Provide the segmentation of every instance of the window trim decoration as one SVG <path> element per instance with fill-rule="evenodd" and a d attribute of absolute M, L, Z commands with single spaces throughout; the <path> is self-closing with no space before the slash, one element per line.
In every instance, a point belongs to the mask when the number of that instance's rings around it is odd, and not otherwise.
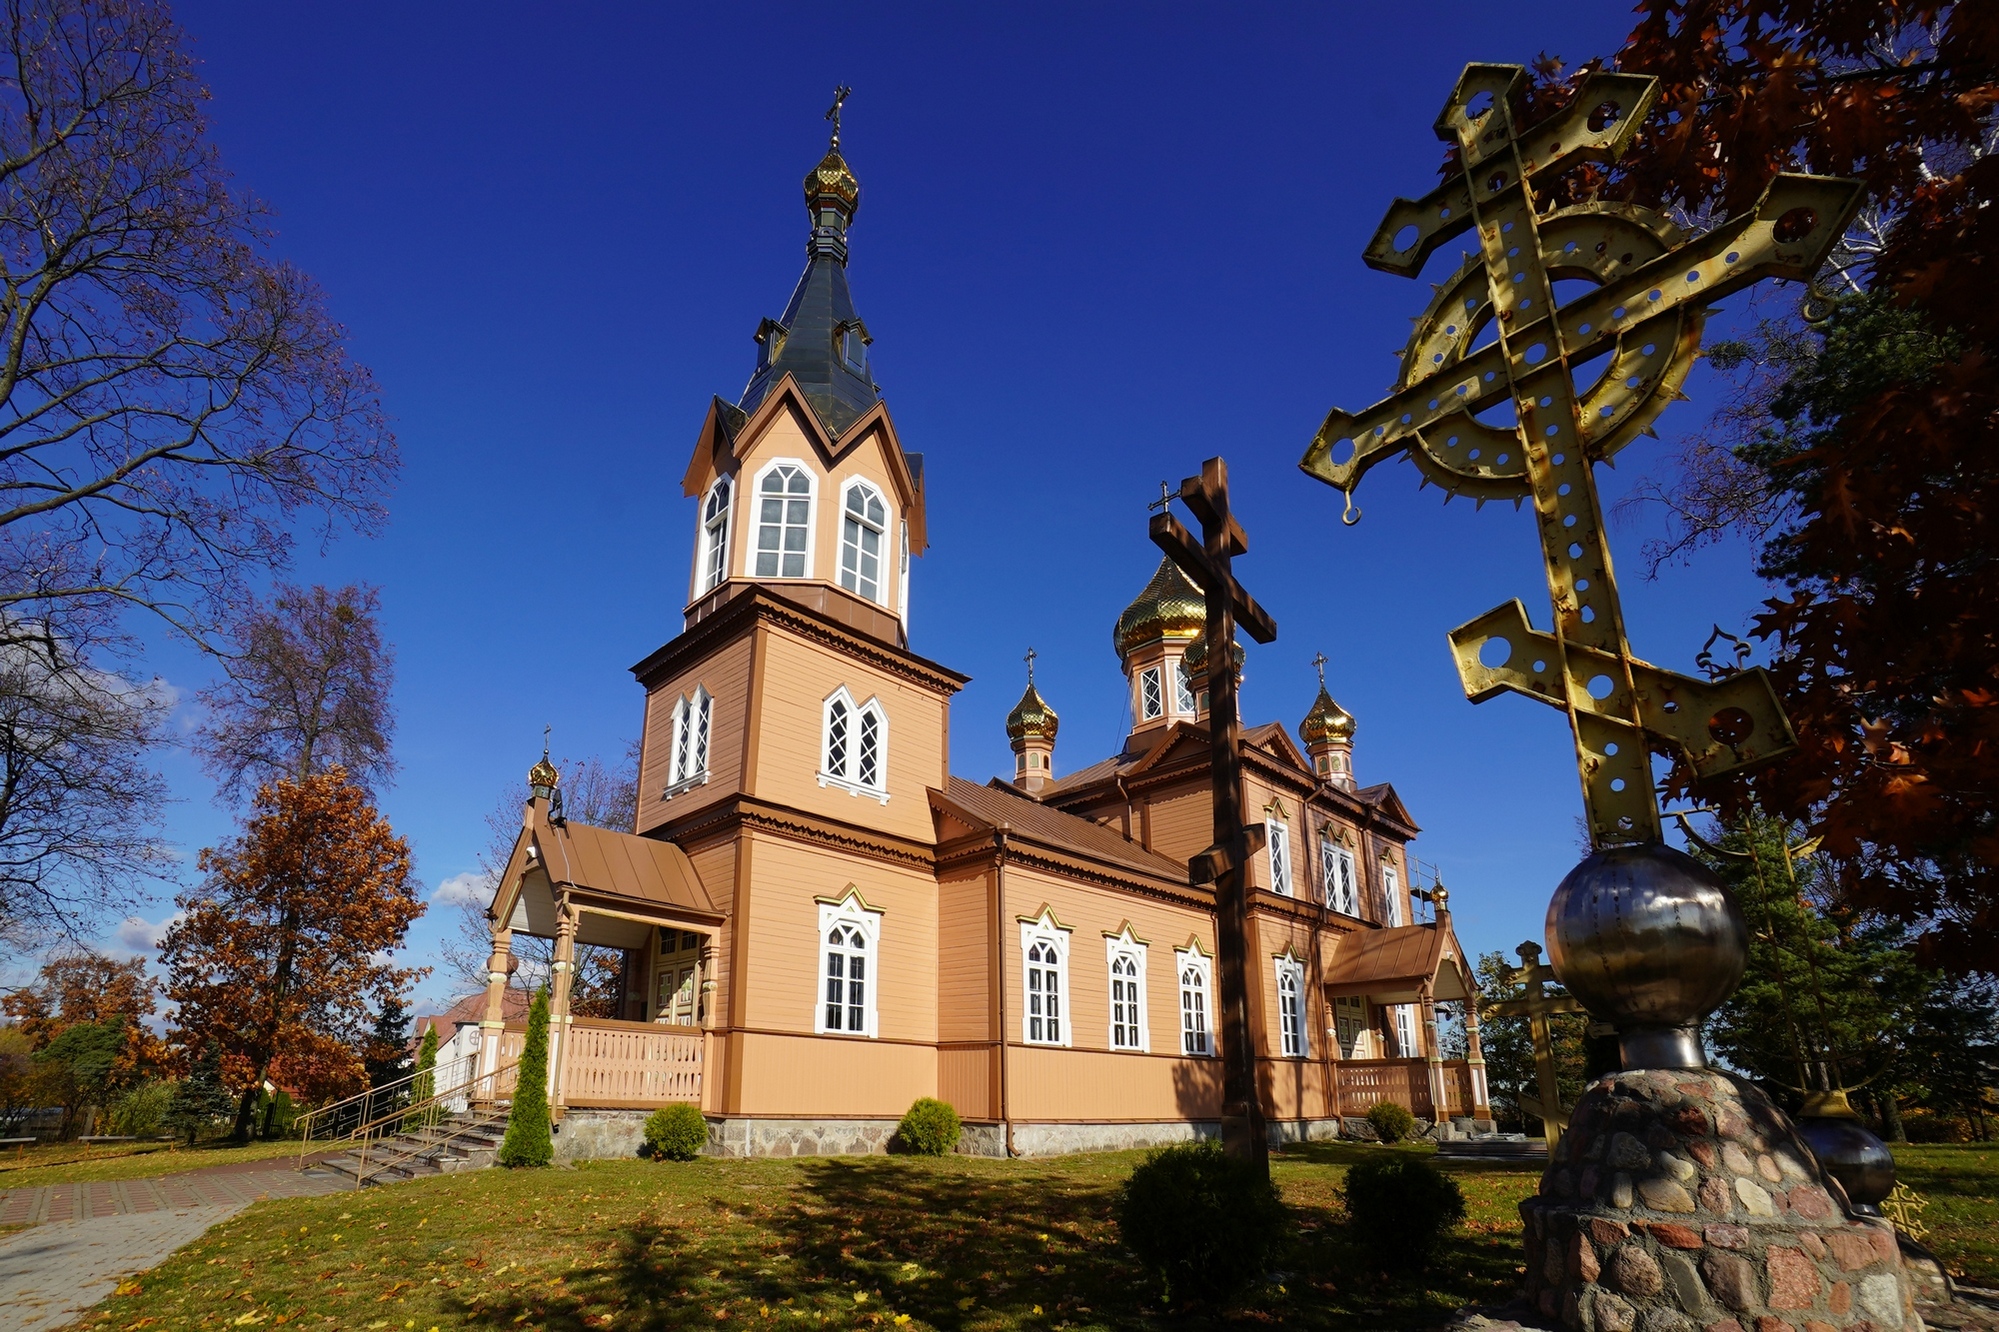
<path fill-rule="evenodd" d="M 1162 672 L 1159 664 L 1141 669 L 1138 678 L 1138 708 L 1141 722 L 1155 720 L 1165 715 L 1165 699 Z M 1151 695 L 1147 695 L 1148 682 L 1151 687 Z"/>
<path fill-rule="evenodd" d="M 1290 1059 L 1310 1059 L 1309 1025 L 1304 963 L 1288 950 L 1274 958 L 1274 973 L 1277 999 L 1276 1010 L 1279 1019 L 1280 1057 Z M 1287 980 L 1291 983 L 1292 1012 L 1287 1015 L 1285 1011 L 1286 995 L 1285 984 Z"/>
<path fill-rule="evenodd" d="M 1213 959 L 1200 948 L 1199 940 L 1190 940 L 1188 947 L 1174 951 L 1176 992 L 1179 997 L 1180 1053 L 1186 1057 L 1211 1058 L 1217 1055 L 1213 1018 Z M 1186 999 L 1190 992 L 1200 1000 L 1198 1006 L 1200 1050 L 1188 1048 L 1197 1033 L 1188 1025 L 1189 1006 Z M 1191 972 L 1197 977 L 1196 985 L 1190 987 L 1187 980 Z"/>
<path fill-rule="evenodd" d="M 1290 852 L 1289 828 L 1283 817 L 1284 812 L 1281 805 L 1273 805 L 1265 809 L 1266 845 L 1272 892 L 1285 897 L 1295 897 L 1295 883 Z"/>
<path fill-rule="evenodd" d="M 734 477 L 721 476 L 702 499 L 698 537 L 700 560 L 698 567 L 699 593 L 704 596 L 729 578 L 731 565 L 729 545 L 734 497 Z"/>
<path fill-rule="evenodd" d="M 1072 1045 L 1073 1023 L 1063 1009 L 1063 1000 L 1074 993 L 1069 983 L 1069 950 L 1073 930 L 1054 917 L 1050 908 L 1044 904 L 1036 916 L 1019 918 L 1022 965 L 1021 1039 L 1024 1044 L 1066 1049 Z M 1032 986 L 1030 967 L 1053 972 L 1056 983 L 1054 1012 L 1033 1013 L 1035 994 L 1041 993 Z M 1033 1035 L 1035 1020 L 1051 1020 L 1055 1027 L 1055 1039 Z M 1036 946 L 1044 947 L 1054 955 L 1051 961 L 1030 960 Z"/>
<path fill-rule="evenodd" d="M 1193 688 L 1183 657 L 1176 657 L 1172 661 L 1175 709 L 1178 713 L 1191 717 L 1197 717 L 1199 713 L 1198 698 Z"/>
<path fill-rule="evenodd" d="M 880 1036 L 878 999 L 883 973 L 880 944 L 883 912 L 867 904 L 856 886 L 850 884 L 839 898 L 817 898 L 819 939 L 813 974 L 814 1033 L 873 1038 Z M 872 975 L 862 977 L 864 1026 L 860 1031 L 827 1025 L 827 963 L 833 929 L 844 926 L 858 930 L 863 940 L 862 957 L 873 960 Z"/>
<path fill-rule="evenodd" d="M 1115 1052 L 1150 1053 L 1149 1010 L 1147 995 L 1147 964 L 1148 944 L 1136 937 L 1128 920 L 1116 934 L 1106 934 L 1107 985 L 1111 1016 L 1106 1028 L 1110 1049 Z M 1126 980 L 1135 992 L 1127 1001 L 1134 1012 L 1125 1015 L 1131 1020 L 1123 1024 L 1118 1021 L 1120 1004 L 1117 998 L 1119 976 L 1117 968 L 1121 961 L 1130 965 L 1131 970 Z M 1118 1038 L 1120 1025 L 1134 1027 L 1131 1043 L 1120 1043 Z"/>
<path fill-rule="evenodd" d="M 820 786 L 846 790 L 850 795 L 872 797 L 885 806 L 890 798 L 886 783 L 889 757 L 889 719 L 877 696 L 872 696 L 858 704 L 844 683 L 822 702 L 820 763 L 817 779 Z M 876 783 L 871 785 L 860 779 L 861 743 L 869 721 L 874 723 L 876 742 Z M 846 720 L 842 754 L 836 767 L 833 751 L 833 725 L 836 708 L 843 708 Z"/>
<path fill-rule="evenodd" d="M 1321 889 L 1325 904 L 1331 911 L 1359 919 L 1358 866 L 1351 847 L 1351 837 L 1344 829 L 1335 832 L 1335 826 L 1329 822 L 1321 829 Z M 1335 884 L 1335 868 L 1344 870 L 1344 884 Z M 1339 893 L 1344 888 L 1344 905 Z"/>
<path fill-rule="evenodd" d="M 805 460 L 781 456 L 770 460 L 754 475 L 750 494 L 757 511 L 751 529 L 753 542 L 759 542 L 764 525 L 761 516 L 763 482 L 770 473 L 781 467 L 791 467 L 807 479 L 805 539 L 803 573 L 796 575 L 782 574 L 782 545 L 777 551 L 779 573 L 767 575 L 756 572 L 756 558 L 761 548 L 753 543 L 746 554 L 746 570 L 752 578 L 792 581 L 813 578 L 816 552 L 816 524 L 820 482 L 820 476 Z M 783 522 L 779 524 L 781 544 L 783 530 L 790 524 Z"/>
<path fill-rule="evenodd" d="M 709 781 L 709 761 L 712 738 L 712 695 L 698 682 L 692 694 L 682 694 L 674 705 L 674 716 L 669 741 L 669 781 L 660 799 L 667 800 Z"/>
<path fill-rule="evenodd" d="M 842 480 L 839 487 L 839 555 L 835 581 L 842 588 L 876 605 L 888 607 L 889 542 L 897 520 L 895 510 L 886 493 L 872 481 L 861 475 Z M 877 596 L 870 596 L 860 588 L 861 575 L 857 566 L 854 574 L 856 586 L 847 586 L 847 523 L 853 518 L 847 507 L 849 497 L 857 488 L 881 504 L 884 516 L 877 534 L 881 541 L 875 556 L 877 563 Z M 867 526 L 864 515 L 855 521 L 860 526 Z M 862 553 L 856 545 L 857 557 Z"/>

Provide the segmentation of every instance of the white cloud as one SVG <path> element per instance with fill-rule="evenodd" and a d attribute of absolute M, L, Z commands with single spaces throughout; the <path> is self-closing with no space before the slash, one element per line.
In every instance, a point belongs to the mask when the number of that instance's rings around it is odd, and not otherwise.
<path fill-rule="evenodd" d="M 122 952 L 128 956 L 149 955 L 156 952 L 169 929 L 179 921 L 184 913 L 175 912 L 157 921 L 149 921 L 137 916 L 126 917 L 118 926 L 115 935 L 116 946 L 111 952 Z"/>
<path fill-rule="evenodd" d="M 493 891 L 491 880 L 486 874 L 479 872 L 463 872 L 447 878 L 436 887 L 430 899 L 432 903 L 453 905 L 470 903 L 484 905 L 490 901 Z"/>

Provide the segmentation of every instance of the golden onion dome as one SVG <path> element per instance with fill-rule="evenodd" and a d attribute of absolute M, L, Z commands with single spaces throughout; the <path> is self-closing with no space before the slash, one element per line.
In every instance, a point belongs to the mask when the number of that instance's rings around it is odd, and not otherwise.
<path fill-rule="evenodd" d="M 540 760 L 532 767 L 528 776 L 528 782 L 532 795 L 545 799 L 551 798 L 553 791 L 559 784 L 559 771 L 550 763 L 546 749 Z"/>
<path fill-rule="evenodd" d="M 1040 695 L 1031 680 L 1021 699 L 1007 717 L 1005 724 L 1007 734 L 1012 741 L 1031 739 L 1054 741 L 1059 728 L 1059 717 Z"/>
<path fill-rule="evenodd" d="M 1206 610 L 1202 595 L 1169 558 L 1163 558 L 1151 580 L 1119 617 L 1114 630 L 1114 645 L 1122 661 L 1140 645 L 1163 639 L 1188 640 L 1200 633 L 1205 626 Z"/>
<path fill-rule="evenodd" d="M 860 187 L 837 148 L 830 148 L 819 164 L 808 173 L 803 182 L 804 195 L 808 208 L 817 208 L 822 199 L 830 198 L 839 202 L 850 219 L 857 210 Z"/>
<path fill-rule="evenodd" d="M 1356 723 L 1352 715 L 1335 702 L 1322 685 L 1312 707 L 1300 724 L 1298 730 L 1299 736 L 1308 748 L 1325 743 L 1350 743 L 1355 733 Z"/>
<path fill-rule="evenodd" d="M 1204 628 L 1188 645 L 1183 654 L 1182 660 L 1191 683 L 1198 684 L 1205 682 L 1207 672 L 1208 644 Z M 1234 658 L 1237 669 L 1241 668 L 1245 660 L 1245 650 L 1239 641 L 1234 644 Z"/>

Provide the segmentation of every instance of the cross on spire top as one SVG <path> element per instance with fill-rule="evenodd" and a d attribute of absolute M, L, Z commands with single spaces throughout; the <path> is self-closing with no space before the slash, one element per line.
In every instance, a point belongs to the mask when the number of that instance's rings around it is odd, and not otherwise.
<path fill-rule="evenodd" d="M 833 103 L 824 118 L 832 123 L 830 146 L 836 150 L 840 144 L 841 115 L 844 102 L 852 92 L 851 86 L 840 85 L 835 88 Z"/>
<path fill-rule="evenodd" d="M 1323 692 L 1325 685 L 1325 679 L 1324 668 L 1328 660 L 1322 651 L 1316 653 L 1311 662 L 1317 669 L 1320 688 Z"/>
<path fill-rule="evenodd" d="M 1030 686 L 1034 683 L 1034 663 L 1038 655 L 1035 649 L 1030 646 L 1024 657 L 1027 666 L 1028 682 Z"/>
<path fill-rule="evenodd" d="M 548 759 L 550 748 L 550 738 L 552 731 L 552 726 L 545 724 L 544 731 L 544 749 L 543 760 Z"/>

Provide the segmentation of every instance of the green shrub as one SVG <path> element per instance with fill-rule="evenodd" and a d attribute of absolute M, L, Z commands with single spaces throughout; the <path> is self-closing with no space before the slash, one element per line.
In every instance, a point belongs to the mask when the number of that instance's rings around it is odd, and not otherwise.
<path fill-rule="evenodd" d="M 194 1145 L 200 1133 L 212 1127 L 216 1121 L 233 1114 L 237 1104 L 220 1080 L 221 1053 L 218 1046 L 210 1040 L 187 1077 L 174 1085 L 162 1123 L 166 1130 L 185 1135 L 189 1145 Z"/>
<path fill-rule="evenodd" d="M 1365 1117 L 1382 1142 L 1392 1144 L 1411 1136 L 1415 1128 L 1415 1118 L 1408 1109 L 1394 1102 L 1384 1101 L 1375 1104 L 1367 1112 Z"/>
<path fill-rule="evenodd" d="M 439 1047 L 438 1025 L 433 1021 L 426 1029 L 420 1045 L 416 1066 L 416 1075 L 411 1081 L 408 1094 L 411 1105 L 415 1107 L 404 1119 L 404 1129 L 420 1128 L 441 1122 L 446 1116 L 442 1107 L 422 1105 L 437 1094 L 435 1071 Z"/>
<path fill-rule="evenodd" d="M 658 1110 L 648 1117 L 644 1127 L 645 1143 L 652 1157 L 681 1161 L 694 1160 L 708 1144 L 708 1125 L 700 1110 L 692 1104 L 678 1103 Z"/>
<path fill-rule="evenodd" d="M 274 1094 L 267 1094 L 261 1088 L 254 1093 L 251 1120 L 260 1135 L 267 1140 L 276 1140 L 291 1137 L 298 1112 L 288 1092 L 280 1087 Z"/>
<path fill-rule="evenodd" d="M 500 1165 L 511 1167 L 538 1167 L 550 1165 L 553 1159 L 552 1133 L 547 1095 L 548 1059 L 549 996 L 545 988 L 538 991 L 531 1006 L 522 1055 L 518 1061 L 516 1081 L 506 1131 L 497 1159 Z"/>
<path fill-rule="evenodd" d="M 905 1151 L 915 1154 L 934 1156 L 948 1155 L 956 1149 L 962 1133 L 961 1122 L 953 1107 L 940 1100 L 924 1097 L 916 1100 L 900 1121 L 895 1137 Z"/>
<path fill-rule="evenodd" d="M 1181 1304 L 1227 1300 L 1265 1273 L 1285 1229 L 1286 1213 L 1273 1185 L 1254 1165 L 1228 1158 L 1217 1141 L 1178 1144 L 1154 1151 L 1128 1178 L 1115 1201 L 1115 1215 L 1123 1243 L 1163 1283 L 1167 1300 Z"/>
<path fill-rule="evenodd" d="M 109 1107 L 109 1131 L 115 1134 L 146 1138 L 158 1137 L 162 1132 L 165 1118 L 174 1095 L 176 1084 L 168 1081 L 153 1081 L 140 1084 L 119 1095 Z"/>
<path fill-rule="evenodd" d="M 1419 1156 L 1398 1153 L 1370 1156 L 1348 1170 L 1343 1191 L 1353 1237 L 1379 1262 L 1387 1267 L 1415 1268 L 1427 1265 L 1447 1232 L 1465 1217 L 1465 1202 L 1457 1183 Z"/>

